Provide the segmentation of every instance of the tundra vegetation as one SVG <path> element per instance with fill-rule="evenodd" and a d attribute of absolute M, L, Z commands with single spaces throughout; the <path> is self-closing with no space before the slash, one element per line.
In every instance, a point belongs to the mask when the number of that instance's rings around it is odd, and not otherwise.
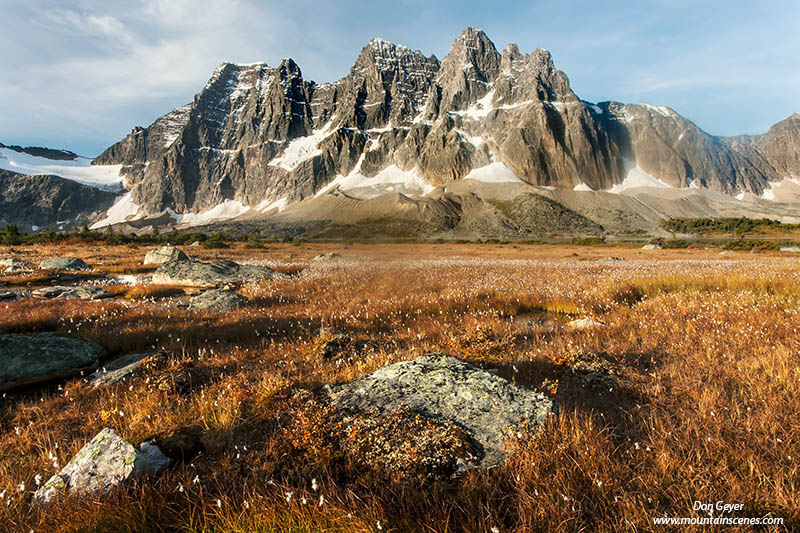
<path fill-rule="evenodd" d="M 744 504 L 736 516 L 783 517 L 785 531 L 800 527 L 800 329 L 800 258 L 787 253 L 565 245 L 439 244 L 229 244 L 227 248 L 183 247 L 194 260 L 226 259 L 267 266 L 289 275 L 231 287 L 250 301 L 232 312 L 193 310 L 185 304 L 193 289 L 147 283 L 157 265 L 141 265 L 148 246 L 65 243 L 0 246 L 0 254 L 35 262 L 57 255 L 82 258 L 93 270 L 73 275 L 84 284 L 101 285 L 116 296 L 99 300 L 15 298 L 0 302 L 0 334 L 49 332 L 96 341 L 113 357 L 134 353 L 162 354 L 132 379 L 100 387 L 78 377 L 43 387 L 5 393 L 0 411 L 0 528 L 12 531 L 566 531 L 649 531 L 655 516 L 707 516 L 693 509 L 694 501 Z M 447 353 L 557 400 L 558 408 L 538 433 L 520 430 L 506 442 L 510 458 L 498 467 L 452 472 L 441 458 L 470 446 L 460 430 L 401 410 L 380 416 L 335 414 L 319 395 L 322 386 L 344 384 L 382 367 L 432 352 Z M 136 446 L 154 437 L 174 462 L 159 474 L 138 477 L 105 494 L 59 499 L 44 506 L 33 502 L 33 493 L 105 427 Z M 59 283 L 58 273 L 33 270 L 0 275 L 7 289 L 27 289 Z"/>

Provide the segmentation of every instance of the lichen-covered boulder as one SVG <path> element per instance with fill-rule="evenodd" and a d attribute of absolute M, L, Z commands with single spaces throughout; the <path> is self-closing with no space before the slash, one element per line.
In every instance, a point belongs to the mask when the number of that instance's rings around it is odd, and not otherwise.
<path fill-rule="evenodd" d="M 34 335 L 0 335 L 0 391 L 30 385 L 71 377 L 85 370 L 96 368 L 99 360 L 105 351 L 102 346 L 89 340 L 59 336 L 51 333 L 42 333 Z"/>
<path fill-rule="evenodd" d="M 84 261 L 78 258 L 70 257 L 62 257 L 58 258 L 52 258 L 44 260 L 40 264 L 40 269 L 51 270 L 80 271 L 87 271 L 91 269 Z"/>
<path fill-rule="evenodd" d="M 104 493 L 123 482 L 137 475 L 145 473 L 154 474 L 166 467 L 170 462 L 155 445 L 144 443 L 140 451 L 116 434 L 112 429 L 106 428 L 99 433 L 77 453 L 61 471 L 50 479 L 34 493 L 34 502 L 47 503 L 60 494 L 75 495 L 90 493 Z"/>
<path fill-rule="evenodd" d="M 148 251 L 145 257 L 144 262 L 145 265 L 152 264 L 158 264 L 158 265 L 173 261 L 188 261 L 189 257 L 184 252 L 177 248 L 170 246 L 164 246 L 160 248 Z"/>
<path fill-rule="evenodd" d="M 113 297 L 114 294 L 100 287 L 78 287 L 74 288 L 71 288 L 58 295 L 58 298 L 65 299 L 94 300 L 109 298 Z"/>
<path fill-rule="evenodd" d="M 286 279 L 286 275 L 275 271 L 267 267 L 248 265 L 241 265 L 229 260 L 220 260 L 212 263 L 196 261 L 175 261 L 162 264 L 154 273 L 152 279 L 153 283 L 196 286 L 215 286 L 225 284 L 258 281 L 266 279 Z"/>
<path fill-rule="evenodd" d="M 508 455 L 504 443 L 516 426 L 523 425 L 536 429 L 542 425 L 555 406 L 554 402 L 541 393 L 527 389 L 451 356 L 435 353 L 387 366 L 347 384 L 323 387 L 323 392 L 336 407 L 360 413 L 372 412 L 387 413 L 404 407 L 433 419 L 446 420 L 465 430 L 473 440 L 476 448 L 481 455 L 480 466 L 487 467 L 502 463 Z"/>
<path fill-rule="evenodd" d="M 202 310 L 222 312 L 227 312 L 234 311 L 242 307 L 248 303 L 249 299 L 233 291 L 224 289 L 218 290 L 208 291 L 194 297 L 190 300 L 189 309 L 196 310 Z"/>

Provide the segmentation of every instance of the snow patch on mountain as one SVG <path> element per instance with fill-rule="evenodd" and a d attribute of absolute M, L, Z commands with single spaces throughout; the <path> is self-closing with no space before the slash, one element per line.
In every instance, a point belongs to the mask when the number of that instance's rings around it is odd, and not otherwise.
<path fill-rule="evenodd" d="M 491 105 L 494 97 L 494 91 L 492 88 L 485 96 L 478 100 L 471 106 L 465 110 L 457 111 L 449 111 L 450 114 L 461 116 L 465 116 L 474 120 L 479 120 L 486 117 L 495 108 Z"/>
<path fill-rule="evenodd" d="M 279 199 L 271 202 L 269 200 L 265 200 L 255 206 L 254 210 L 264 213 L 276 209 L 280 212 L 284 211 L 288 207 L 289 203 L 288 197 L 283 197 Z"/>
<path fill-rule="evenodd" d="M 114 204 L 106 213 L 106 218 L 95 223 L 90 226 L 92 230 L 132 220 L 135 220 L 142 217 L 139 213 L 139 207 L 134 201 L 130 192 L 120 196 L 116 199 Z"/>
<path fill-rule="evenodd" d="M 0 168 L 22 174 L 42 174 L 55 175 L 94 187 L 109 190 L 123 190 L 123 178 L 119 175 L 123 165 L 92 165 L 92 159 L 79 157 L 72 161 L 60 160 L 53 160 L 42 157 L 33 156 L 26 153 L 20 153 L 7 148 L 0 148 Z"/>
<path fill-rule="evenodd" d="M 668 107 L 664 106 L 656 106 L 648 104 L 641 104 L 650 110 L 655 112 L 667 118 L 673 118 L 672 111 Z"/>
<path fill-rule="evenodd" d="M 525 183 L 521 178 L 508 168 L 505 164 L 499 162 L 495 162 L 485 166 L 473 169 L 463 178 L 486 183 Z"/>
<path fill-rule="evenodd" d="M 277 166 L 288 171 L 292 171 L 303 162 L 323 153 L 318 147 L 321 142 L 332 133 L 331 128 L 331 121 L 320 129 L 315 131 L 310 135 L 291 140 L 282 154 L 272 160 L 269 164 L 272 166 Z"/>
<path fill-rule="evenodd" d="M 579 183 L 573 187 L 573 191 L 593 192 L 595 191 L 591 187 L 584 183 Z"/>
<path fill-rule="evenodd" d="M 516 103 L 499 105 L 493 105 L 494 89 L 492 89 L 483 97 L 475 102 L 476 103 L 464 110 L 448 111 L 449 114 L 469 118 L 477 121 L 487 117 L 492 111 L 501 111 L 514 109 L 526 106 L 539 101 L 537 100 L 528 100 Z M 564 104 L 560 102 L 544 102 L 557 107 Z"/>
<path fill-rule="evenodd" d="M 219 204 L 211 209 L 201 213 L 192 213 L 180 214 L 168 209 L 169 214 L 173 217 L 177 224 L 193 226 L 208 224 L 214 222 L 233 219 L 246 213 L 252 209 L 248 206 L 244 206 L 241 202 L 233 200 L 225 200 L 223 203 Z"/>
<path fill-rule="evenodd" d="M 338 176 L 325 187 L 318 192 L 316 196 L 324 194 L 337 188 L 347 192 L 360 199 L 367 199 L 376 197 L 386 193 L 393 192 L 415 195 L 427 195 L 435 188 L 419 176 L 415 170 L 405 171 L 394 165 L 390 165 L 371 178 L 355 171 L 346 176 Z"/>
<path fill-rule="evenodd" d="M 644 171 L 640 167 L 636 166 L 629 170 L 625 180 L 621 183 L 615 185 L 607 191 L 614 194 L 619 194 L 629 189 L 642 187 L 653 188 L 670 188 L 670 185 Z"/>
<path fill-rule="evenodd" d="M 473 136 L 464 131 L 459 129 L 454 130 L 466 141 L 470 144 L 477 148 L 485 143 L 484 139 L 480 136 Z"/>

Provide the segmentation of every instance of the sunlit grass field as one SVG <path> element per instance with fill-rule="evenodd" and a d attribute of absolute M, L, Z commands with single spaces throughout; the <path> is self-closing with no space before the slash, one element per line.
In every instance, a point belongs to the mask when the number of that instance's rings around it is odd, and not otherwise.
<path fill-rule="evenodd" d="M 252 303 L 239 311 L 224 314 L 190 311 L 173 304 L 181 289 L 140 284 L 152 269 L 141 265 L 146 248 L 20 247 L 14 252 L 30 259 L 59 254 L 83 257 L 119 299 L 92 302 L 26 300 L 0 303 L 0 333 L 54 332 L 94 339 L 113 355 L 164 351 L 166 359 L 135 380 L 104 389 L 91 388 L 80 379 L 3 399 L 0 416 L 0 529 L 11 531 L 477 531 L 662 531 L 653 518 L 709 516 L 692 508 L 695 501 L 745 504 L 734 516 L 784 518 L 783 531 L 800 527 L 800 258 L 788 254 L 541 245 L 273 245 L 253 250 L 238 245 L 225 250 L 184 249 L 204 260 L 219 256 L 271 266 L 294 276 L 238 288 Z M 342 449 L 325 429 L 325 407 L 314 394 L 324 384 L 347 382 L 383 366 L 430 352 L 448 353 L 553 397 L 560 407 L 542 432 L 507 443 L 513 457 L 501 467 L 433 481 L 390 466 L 375 468 Z M 203 446 L 156 477 L 143 477 L 107 495 L 70 500 L 43 507 L 30 504 L 38 480 L 49 478 L 104 426 L 133 443 L 191 428 Z M 322 357 L 321 348 L 333 331 L 372 342 L 369 350 L 346 349 L 335 357 Z M 49 283 L 38 274 L 5 275 L 0 282 L 22 287 Z M 586 329 L 569 327 L 569 320 L 591 317 L 604 325 Z M 314 261 L 315 255 L 335 251 L 341 257 Z"/>

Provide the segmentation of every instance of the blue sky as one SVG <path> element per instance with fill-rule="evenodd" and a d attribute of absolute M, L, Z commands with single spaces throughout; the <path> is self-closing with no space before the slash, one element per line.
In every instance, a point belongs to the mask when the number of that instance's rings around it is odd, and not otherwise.
<path fill-rule="evenodd" d="M 222 61 L 279 63 L 282 57 L 294 57 L 308 80 L 332 81 L 344 76 L 367 40 L 377 36 L 444 58 L 452 41 L 467 25 L 483 29 L 500 50 L 509 42 L 517 42 L 524 53 L 543 46 L 552 52 L 557 67 L 566 72 L 578 97 L 591 101 L 613 100 L 668 105 L 713 134 L 759 133 L 800 109 L 800 2 L 793 0 L 740 1 L 736 0 L 604 1 L 564 0 L 491 2 L 414 0 L 374 1 L 307 1 L 278 2 L 247 0 L 0 0 L 0 142 L 67 148 L 91 157 L 124 136 L 136 125 L 146 125 L 168 111 L 191 100 Z"/>

